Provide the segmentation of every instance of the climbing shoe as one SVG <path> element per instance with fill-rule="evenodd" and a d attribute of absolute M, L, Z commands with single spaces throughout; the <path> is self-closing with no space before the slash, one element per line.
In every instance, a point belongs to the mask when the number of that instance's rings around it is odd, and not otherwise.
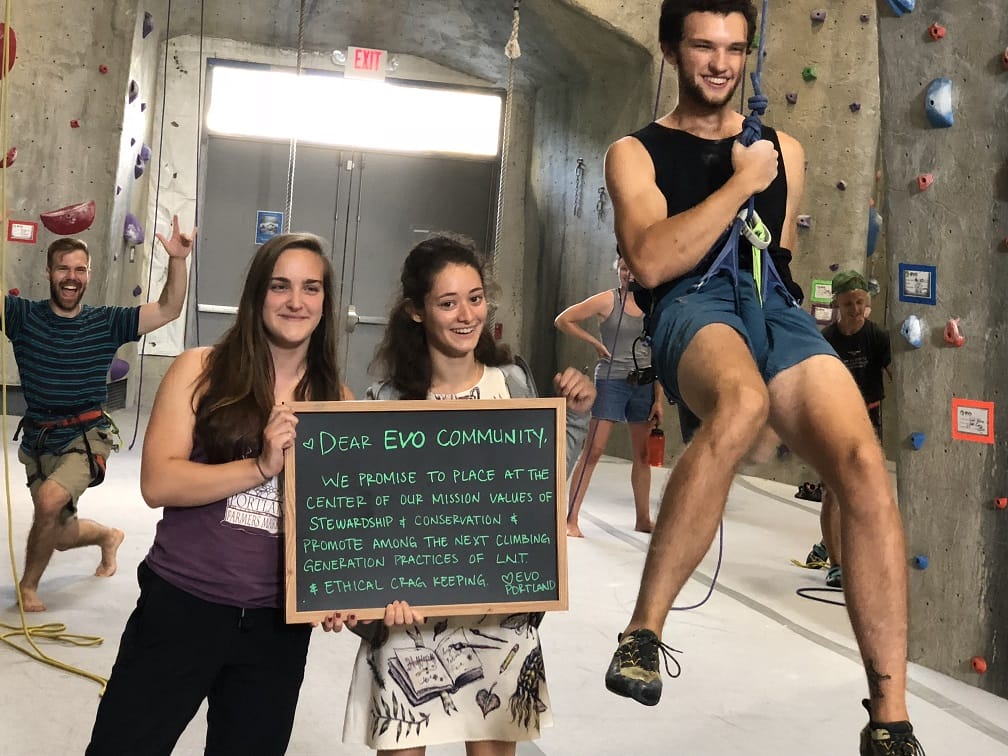
<path fill-rule="evenodd" d="M 877 723 L 869 721 L 860 734 L 860 756 L 926 756 L 924 749 L 914 735 L 912 726 L 909 722 Z M 863 700 L 863 705 L 870 712 L 868 700 Z"/>
<path fill-rule="evenodd" d="M 825 581 L 827 586 L 833 588 L 842 588 L 842 569 L 840 565 L 829 567 Z"/>
<path fill-rule="evenodd" d="M 637 629 L 625 635 L 619 635 L 619 645 L 613 657 L 605 676 L 605 683 L 608 690 L 622 696 L 632 698 L 642 704 L 650 706 L 657 704 L 661 696 L 662 684 L 659 667 L 659 652 L 664 658 L 666 672 L 673 678 L 678 677 L 681 672 L 681 667 L 672 653 L 682 653 L 660 641 L 654 632 L 646 629 Z M 670 660 L 675 666 L 677 670 L 673 673 L 669 665 Z"/>
<path fill-rule="evenodd" d="M 821 541 L 813 545 L 806 559 L 805 564 L 807 568 L 816 569 L 828 567 L 828 554 L 824 543 Z"/>

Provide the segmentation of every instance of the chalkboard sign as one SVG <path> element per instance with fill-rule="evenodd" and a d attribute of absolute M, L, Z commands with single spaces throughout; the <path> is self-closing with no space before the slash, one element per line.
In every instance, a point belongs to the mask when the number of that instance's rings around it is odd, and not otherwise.
<path fill-rule="evenodd" d="M 289 622 L 315 621 L 336 610 L 366 619 L 383 617 L 385 604 L 402 599 L 429 616 L 567 609 L 565 451 L 565 412 L 562 398 L 498 401 L 386 401 L 295 403 L 293 408 L 298 417 L 297 440 L 285 457 L 286 616 Z"/>

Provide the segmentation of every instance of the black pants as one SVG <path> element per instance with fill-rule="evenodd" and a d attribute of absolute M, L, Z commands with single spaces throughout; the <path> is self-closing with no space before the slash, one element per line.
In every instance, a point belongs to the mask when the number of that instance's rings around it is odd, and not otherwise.
<path fill-rule="evenodd" d="M 203 701 L 208 698 L 206 756 L 271 756 L 285 753 L 291 733 L 310 637 L 310 625 L 285 625 L 280 609 L 243 609 L 207 602 L 169 584 L 141 562 L 138 571 L 141 596 L 125 628 L 106 692 L 100 702 L 87 756 L 167 756 Z"/>

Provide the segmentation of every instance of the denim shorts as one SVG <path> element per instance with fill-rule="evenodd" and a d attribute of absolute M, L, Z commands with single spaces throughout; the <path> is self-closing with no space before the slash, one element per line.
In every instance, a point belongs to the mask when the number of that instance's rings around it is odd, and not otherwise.
<path fill-rule="evenodd" d="M 777 374 L 815 355 L 838 355 L 821 334 L 812 316 L 795 303 L 781 286 L 765 291 L 765 302 L 761 303 L 751 273 L 740 271 L 737 291 L 728 275 L 718 275 L 709 280 L 699 292 L 692 289 L 701 276 L 692 276 L 679 280 L 664 294 L 656 305 L 653 319 L 652 362 L 665 390 L 673 401 L 682 402 L 678 384 L 678 367 L 682 356 L 697 333 L 706 326 L 716 323 L 728 324 L 744 339 L 765 382 L 769 383 Z"/>
<path fill-rule="evenodd" d="M 623 379 L 596 379 L 597 398 L 592 408 L 592 418 L 616 422 L 639 423 L 647 422 L 654 402 L 654 384 L 638 385 L 632 384 Z"/>

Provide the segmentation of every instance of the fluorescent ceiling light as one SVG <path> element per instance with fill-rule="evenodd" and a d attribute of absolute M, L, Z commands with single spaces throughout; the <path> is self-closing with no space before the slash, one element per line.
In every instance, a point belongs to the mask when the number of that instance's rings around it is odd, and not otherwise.
<path fill-rule="evenodd" d="M 211 133 L 282 140 L 296 137 L 299 141 L 367 150 L 497 156 L 499 148 L 502 99 L 499 95 L 352 79 L 315 73 L 304 74 L 256 68 L 215 65 L 213 69 L 213 89 L 206 124 Z"/>

